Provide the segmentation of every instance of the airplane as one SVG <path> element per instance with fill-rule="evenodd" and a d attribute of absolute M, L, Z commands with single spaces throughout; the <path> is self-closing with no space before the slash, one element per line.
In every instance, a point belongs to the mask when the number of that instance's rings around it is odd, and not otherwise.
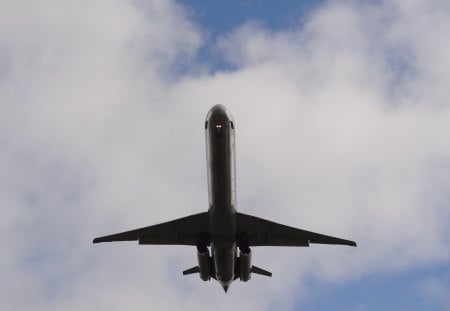
<path fill-rule="evenodd" d="M 212 107 L 208 112 L 205 123 L 209 207 L 208 211 L 192 215 L 167 222 L 120 233 L 94 238 L 93 243 L 120 241 L 137 241 L 143 245 L 151 244 L 156 245 L 184 245 L 197 246 L 197 265 L 184 271 L 182 275 L 199 274 L 201 280 L 208 281 L 212 278 L 218 281 L 226 293 L 232 282 L 237 279 L 244 282 L 249 281 L 252 273 L 271 277 L 272 273 L 251 264 L 251 247 L 262 246 L 291 246 L 308 247 L 310 243 L 323 244 L 336 244 L 352 246 L 356 247 L 356 243 L 352 241 L 291 227 L 253 216 L 237 212 L 236 207 L 235 149 L 235 123 L 229 111 L 222 105 L 218 104 Z"/>

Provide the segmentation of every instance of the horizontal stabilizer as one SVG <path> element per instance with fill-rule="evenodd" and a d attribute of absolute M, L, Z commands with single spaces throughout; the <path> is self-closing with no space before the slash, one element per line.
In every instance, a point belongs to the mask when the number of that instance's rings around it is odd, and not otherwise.
<path fill-rule="evenodd" d="M 272 276 L 272 273 L 270 272 L 255 266 L 252 266 L 251 271 L 253 273 L 262 275 L 270 277 Z"/>
<path fill-rule="evenodd" d="M 183 275 L 187 275 L 192 274 L 199 273 L 200 271 L 198 266 L 194 266 L 196 267 L 193 267 L 184 271 L 183 270 Z"/>

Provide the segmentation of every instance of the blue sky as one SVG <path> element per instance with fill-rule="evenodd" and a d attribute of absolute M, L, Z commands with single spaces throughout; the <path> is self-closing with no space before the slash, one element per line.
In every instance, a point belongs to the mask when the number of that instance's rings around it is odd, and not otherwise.
<path fill-rule="evenodd" d="M 206 36 L 205 43 L 199 51 L 198 56 L 200 62 L 207 62 L 211 71 L 218 70 L 231 69 L 226 62 L 222 59 L 220 54 L 215 47 L 218 38 L 232 31 L 236 28 L 248 22 L 256 22 L 274 31 L 298 27 L 302 25 L 310 12 L 325 1 L 284 1 L 280 2 L 260 1 L 230 1 L 218 3 L 205 1 L 186 1 L 179 4 L 184 4 L 193 20 L 200 25 L 205 32 Z"/>
<path fill-rule="evenodd" d="M 27 3 L 11 0 L 0 3 L 0 191 L 2 250 L 0 273 L 6 282 L 0 283 L 0 310 L 56 310 L 152 308 L 170 310 L 242 309 L 279 310 L 425 310 L 448 310 L 450 306 L 450 211 L 447 204 L 450 200 L 450 109 L 447 98 L 450 87 L 450 41 L 450 5 L 445 1 L 309 1 L 303 2 L 229 1 L 214 5 L 205 1 L 137 1 L 107 0 L 70 2 L 50 1 Z M 238 210 L 301 228 L 356 240 L 358 248 L 313 245 L 307 249 L 253 248 L 253 263 L 273 272 L 272 279 L 255 276 L 247 283 L 234 282 L 226 296 L 217 283 L 181 276 L 181 271 L 196 264 L 195 249 L 187 247 L 144 247 L 131 243 L 91 245 L 93 237 L 161 222 L 207 210 L 207 198 L 203 124 L 207 112 L 213 104 L 225 104 L 233 114 L 236 125 Z"/>

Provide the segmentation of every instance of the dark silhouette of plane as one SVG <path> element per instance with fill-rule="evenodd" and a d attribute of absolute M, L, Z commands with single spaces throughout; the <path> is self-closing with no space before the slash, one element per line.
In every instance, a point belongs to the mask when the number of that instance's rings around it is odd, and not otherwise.
<path fill-rule="evenodd" d="M 234 121 L 227 109 L 222 105 L 214 105 L 207 115 L 205 124 L 209 201 L 209 211 L 147 227 L 101 237 L 95 238 L 92 243 L 136 240 L 141 244 L 190 245 L 197 247 L 198 266 L 183 271 L 183 275 L 198 273 L 203 281 L 208 281 L 212 278 L 218 281 L 226 293 L 231 283 L 238 278 L 244 282 L 248 281 L 252 273 L 268 276 L 273 274 L 251 264 L 251 246 L 296 246 L 307 247 L 310 243 L 325 244 L 335 244 L 356 246 L 355 242 L 291 227 L 241 213 L 236 211 L 235 172 L 235 128 Z"/>

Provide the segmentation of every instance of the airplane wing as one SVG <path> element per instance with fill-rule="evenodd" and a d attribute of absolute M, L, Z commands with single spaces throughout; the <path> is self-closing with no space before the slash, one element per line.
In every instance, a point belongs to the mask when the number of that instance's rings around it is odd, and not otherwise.
<path fill-rule="evenodd" d="M 140 244 L 180 245 L 196 245 L 200 232 L 208 232 L 209 220 L 208 215 L 207 212 L 196 214 L 182 218 L 159 224 L 124 232 L 96 238 L 93 241 L 93 243 L 120 241 L 129 241 L 138 240 Z"/>
<path fill-rule="evenodd" d="M 248 240 L 248 246 L 303 246 L 307 247 L 310 243 L 323 244 L 339 244 L 343 245 L 356 246 L 354 241 L 347 240 L 308 231 L 280 224 L 253 216 L 240 213 L 236 213 L 236 218 L 237 234 L 244 234 Z"/>

